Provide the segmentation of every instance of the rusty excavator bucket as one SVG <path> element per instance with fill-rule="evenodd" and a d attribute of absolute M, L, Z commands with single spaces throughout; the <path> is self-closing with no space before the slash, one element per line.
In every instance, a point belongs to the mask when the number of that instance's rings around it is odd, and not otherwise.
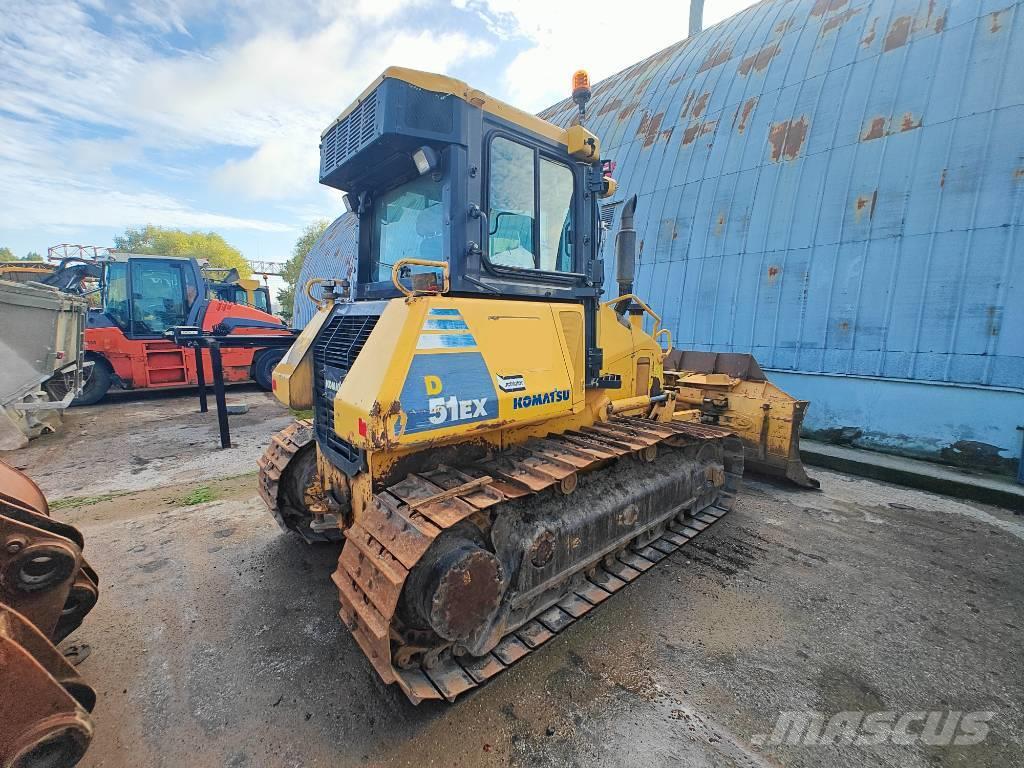
<path fill-rule="evenodd" d="M 51 519 L 44 494 L 28 476 L 0 461 L 0 767 L 73 766 L 84 754 L 94 733 L 90 715 L 97 696 L 54 644 L 73 632 L 98 600 L 98 578 L 83 557 L 84 538 L 75 527 Z"/>
<path fill-rule="evenodd" d="M 759 473 L 785 478 L 804 488 L 819 488 L 819 482 L 808 475 L 800 457 L 799 434 L 809 402 L 795 399 L 769 381 L 752 355 L 737 353 L 720 353 L 671 349 L 664 361 L 666 385 L 678 387 L 676 410 L 698 410 L 701 422 L 726 427 L 740 437 L 744 445 L 745 467 Z"/>

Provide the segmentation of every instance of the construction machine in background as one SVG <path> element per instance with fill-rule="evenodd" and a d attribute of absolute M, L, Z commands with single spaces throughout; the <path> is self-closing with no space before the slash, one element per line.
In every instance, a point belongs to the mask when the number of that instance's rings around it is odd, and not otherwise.
<path fill-rule="evenodd" d="M 0 765 L 16 768 L 75 765 L 84 754 L 94 734 L 90 714 L 96 700 L 95 692 L 78 674 L 68 659 L 54 645 L 77 628 L 98 599 L 98 578 L 83 557 L 84 540 L 76 528 L 51 518 L 45 496 L 30 478 L 0 460 L 0 726 Z"/>
<path fill-rule="evenodd" d="M 269 286 L 260 284 L 259 280 L 255 278 L 242 278 L 235 268 L 217 268 L 206 265 L 202 269 L 210 291 L 216 298 L 234 303 L 248 305 L 268 314 L 273 314 L 273 310 L 270 295 Z"/>
<path fill-rule="evenodd" d="M 654 312 L 632 289 L 635 262 L 634 199 L 626 203 L 615 246 L 618 296 L 604 301 L 600 200 L 616 190 L 597 138 L 583 124 L 590 83 L 581 72 L 573 85 L 581 120 L 564 130 L 446 76 L 390 67 L 322 134 L 320 182 L 345 191 L 346 206 L 360 217 L 357 280 L 319 280 L 320 309 L 274 371 L 274 392 L 282 404 L 314 413 L 275 436 L 260 462 L 260 492 L 279 524 L 311 541 L 344 541 L 333 580 L 340 592 L 340 616 L 382 680 L 399 686 L 412 702 L 455 698 L 516 662 L 715 523 L 733 509 L 744 469 L 744 444 L 728 422 L 737 399 L 731 397 L 713 425 L 685 373 L 665 371 L 671 335 Z"/>
<path fill-rule="evenodd" d="M 197 259 L 189 257 L 142 255 L 112 252 L 97 258 L 65 257 L 41 282 L 72 294 L 87 294 L 96 298 L 98 305 L 90 309 L 85 337 L 86 361 L 92 364 L 74 405 L 88 405 L 100 401 L 114 384 L 126 389 L 182 387 L 197 385 L 196 358 L 164 336 L 170 328 L 184 325 L 229 334 L 289 332 L 283 322 L 269 313 L 250 305 L 217 299 L 216 284 L 212 287 Z M 280 349 L 225 348 L 223 352 L 224 378 L 227 383 L 253 380 L 269 391 L 272 385 L 271 373 L 283 353 Z M 203 359 L 207 382 L 213 378 L 208 350 Z"/>

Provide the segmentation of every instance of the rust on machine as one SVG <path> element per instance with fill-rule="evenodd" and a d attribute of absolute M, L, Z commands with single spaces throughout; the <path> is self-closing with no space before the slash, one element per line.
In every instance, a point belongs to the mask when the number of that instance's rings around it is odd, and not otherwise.
<path fill-rule="evenodd" d="M 342 619 L 384 682 L 396 682 L 413 704 L 432 699 L 452 700 L 497 674 L 548 641 L 602 601 L 721 519 L 732 508 L 743 470 L 743 448 L 728 430 L 713 425 L 621 416 L 593 426 L 533 440 L 494 457 L 459 467 L 443 465 L 421 473 L 414 473 L 378 492 L 359 520 L 345 534 L 345 544 L 333 580 L 339 589 Z M 578 475 L 602 470 L 610 459 L 631 457 L 650 463 L 659 448 L 706 445 L 723 450 L 717 462 L 701 468 L 678 453 L 675 462 L 688 468 L 663 482 L 698 483 L 681 496 L 694 501 L 679 513 L 653 512 L 665 519 L 631 547 L 613 547 L 599 565 L 567 584 L 542 612 L 498 614 L 498 602 L 511 577 L 494 555 L 482 547 L 461 523 L 468 519 L 514 519 L 525 500 L 532 520 L 541 516 L 546 505 L 558 506 L 560 497 L 572 494 L 583 502 L 597 503 L 600 485 L 577 489 Z M 541 530 L 529 543 L 527 558 L 539 579 L 553 563 L 558 543 L 550 530 Z M 653 524 L 652 509 L 623 509 L 617 519 L 625 528 Z M 481 626 L 487 629 L 483 653 L 467 654 L 463 648 L 477 641 Z M 556 567 L 550 584 L 542 581 L 532 590 L 553 589 L 561 577 Z M 498 505 L 509 506 L 503 517 L 489 514 Z M 557 494 L 538 496 L 549 488 Z M 431 630 L 414 629 L 417 622 Z M 630 474 L 629 464 L 618 470 Z"/>
<path fill-rule="evenodd" d="M 771 160 L 775 162 L 793 160 L 799 155 L 805 141 L 809 125 L 807 118 L 803 116 L 797 119 L 776 123 L 771 125 L 768 138 L 771 149 Z"/>
<path fill-rule="evenodd" d="M 91 714 L 96 698 L 95 693 L 54 644 L 76 629 L 98 598 L 98 579 L 81 554 L 85 543 L 78 529 L 52 519 L 43 493 L 26 475 L 0 461 L 0 692 L 0 765 L 23 767 L 40 765 L 72 766 L 82 758 L 93 736 Z"/>

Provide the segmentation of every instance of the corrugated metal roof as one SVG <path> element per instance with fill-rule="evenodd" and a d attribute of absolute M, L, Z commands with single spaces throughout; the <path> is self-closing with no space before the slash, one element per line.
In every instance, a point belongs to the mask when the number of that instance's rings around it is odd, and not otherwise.
<path fill-rule="evenodd" d="M 313 278 L 347 278 L 355 284 L 355 261 L 357 253 L 357 216 L 347 213 L 339 217 L 328 226 L 324 233 L 316 242 L 305 258 L 296 289 L 292 325 L 295 329 L 304 327 L 315 313 L 316 307 L 304 294 L 303 290 L 306 283 Z"/>
<path fill-rule="evenodd" d="M 637 230 L 641 251 L 636 288 L 663 314 L 678 347 L 752 352 L 768 368 L 1024 388 L 1024 236 L 1024 13 L 1019 2 L 776 0 L 758 4 L 595 85 L 587 126 L 602 138 L 603 154 L 616 160 L 620 199 L 638 193 Z M 541 114 L 563 126 L 573 119 L 574 106 L 568 99 Z"/>

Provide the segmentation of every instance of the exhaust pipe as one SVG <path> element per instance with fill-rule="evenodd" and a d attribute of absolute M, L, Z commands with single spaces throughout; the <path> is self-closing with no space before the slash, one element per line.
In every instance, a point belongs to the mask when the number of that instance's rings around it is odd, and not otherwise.
<path fill-rule="evenodd" d="M 616 236 L 615 244 L 616 256 L 616 279 L 619 289 L 619 295 L 632 294 L 635 275 L 636 247 L 636 232 L 634 228 L 634 215 L 638 197 L 634 195 L 626 201 L 622 210 L 620 221 L 620 228 Z M 615 310 L 620 314 L 624 314 L 630 302 L 624 301 L 615 306 Z"/>

